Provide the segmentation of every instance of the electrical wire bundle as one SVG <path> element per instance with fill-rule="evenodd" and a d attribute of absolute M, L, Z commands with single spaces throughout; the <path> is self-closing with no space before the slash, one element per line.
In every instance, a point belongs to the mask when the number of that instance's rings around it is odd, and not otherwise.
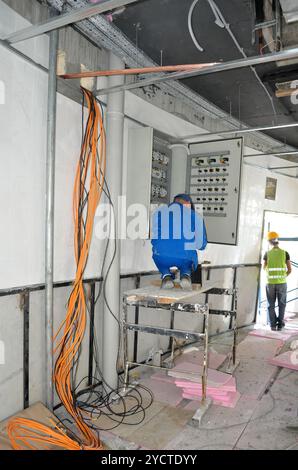
<path fill-rule="evenodd" d="M 34 450 L 34 442 L 45 448 L 50 448 L 54 446 L 69 450 L 99 450 L 103 448 L 98 435 L 90 426 L 84 416 L 84 412 L 79 408 L 74 392 L 74 385 L 77 366 L 86 326 L 87 314 L 86 298 L 83 283 L 83 277 L 87 262 L 91 243 L 95 213 L 103 193 L 106 163 L 106 146 L 103 113 L 99 106 L 97 101 L 90 91 L 82 89 L 83 96 L 88 106 L 88 116 L 83 137 L 79 162 L 76 173 L 73 197 L 73 211 L 75 231 L 75 254 L 77 269 L 72 291 L 69 298 L 66 317 L 55 336 L 55 352 L 57 356 L 54 369 L 53 380 L 59 397 L 66 410 L 72 418 L 79 432 L 78 435 L 64 431 L 58 423 L 53 423 L 53 428 L 44 425 L 32 420 L 21 418 L 15 418 L 9 421 L 7 428 L 8 435 L 14 449 L 19 450 L 23 447 Z"/>
<path fill-rule="evenodd" d="M 88 91 L 82 88 L 83 97 L 82 104 L 82 140 L 80 157 L 76 172 L 73 197 L 73 213 L 75 232 L 74 236 L 75 254 L 77 269 L 72 291 L 69 298 L 66 317 L 55 336 L 55 352 L 57 356 L 53 378 L 57 393 L 61 401 L 71 419 L 51 421 L 53 428 L 26 418 L 15 418 L 9 421 L 7 428 L 9 438 L 14 449 L 34 449 L 34 442 L 38 443 L 38 447 L 46 449 L 57 447 L 68 450 L 99 450 L 103 448 L 99 438 L 99 431 L 113 430 L 121 424 L 138 425 L 145 419 L 145 411 L 153 403 L 153 393 L 146 387 L 138 384 L 123 392 L 123 379 L 119 376 L 119 388 L 113 389 L 104 379 L 99 364 L 99 356 L 96 335 L 96 329 L 93 322 L 94 335 L 93 358 L 96 369 L 92 387 L 78 391 L 86 376 L 76 385 L 77 372 L 81 351 L 81 346 L 86 326 L 87 314 L 90 314 L 83 278 L 91 243 L 95 212 L 103 192 L 110 205 L 110 209 L 114 212 L 114 206 L 105 177 L 106 160 L 103 110 L 100 102 Z M 95 301 L 95 305 L 103 293 L 103 301 L 120 328 L 120 322 L 109 306 L 105 291 L 108 276 L 117 251 L 117 241 L 114 237 L 114 249 L 104 278 Z M 105 248 L 101 273 L 102 277 L 107 258 L 107 251 L 110 240 L 109 236 Z M 84 126 L 84 107 L 86 103 L 88 108 L 88 117 Z M 118 366 L 120 346 L 119 341 L 116 369 L 119 374 Z M 74 426 L 70 429 L 66 421 Z M 73 431 L 75 426 L 79 433 Z M 105 418 L 102 423 L 100 418 Z"/>

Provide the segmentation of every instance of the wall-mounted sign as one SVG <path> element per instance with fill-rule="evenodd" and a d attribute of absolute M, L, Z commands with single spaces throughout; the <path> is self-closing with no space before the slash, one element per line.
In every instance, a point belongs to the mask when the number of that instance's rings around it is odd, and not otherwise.
<path fill-rule="evenodd" d="M 265 199 L 274 200 L 276 199 L 277 179 L 268 177 L 267 177 L 266 180 Z"/>

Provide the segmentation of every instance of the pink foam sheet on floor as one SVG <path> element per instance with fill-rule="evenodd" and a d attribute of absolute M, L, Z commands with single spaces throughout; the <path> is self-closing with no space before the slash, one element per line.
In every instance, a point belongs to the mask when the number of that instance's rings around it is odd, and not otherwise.
<path fill-rule="evenodd" d="M 191 356 L 193 360 L 194 353 L 189 357 L 185 354 L 180 357 L 185 360 L 177 362 L 175 367 L 167 371 L 161 371 L 151 376 L 150 383 L 148 381 L 148 388 L 151 388 L 155 396 L 158 401 L 166 401 L 174 406 L 178 406 L 171 401 L 171 396 L 160 396 L 168 389 L 165 387 L 174 387 L 181 392 L 181 399 L 183 398 L 197 402 L 201 400 L 202 392 L 202 377 L 203 367 L 196 361 L 188 360 Z M 227 407 L 234 407 L 239 399 L 240 394 L 236 389 L 236 381 L 234 377 L 229 374 L 216 370 L 208 368 L 207 385 L 207 396 L 210 397 L 215 405 Z M 153 382 L 159 382 L 161 387 L 154 387 Z M 142 382 L 146 385 L 146 380 Z"/>
<path fill-rule="evenodd" d="M 207 388 L 207 396 L 209 396 L 213 399 L 217 399 L 228 400 L 231 393 L 235 393 L 236 391 L 233 392 L 219 391 L 215 393 L 211 392 Z M 196 389 L 186 388 L 188 389 L 183 389 L 183 394 L 185 394 L 197 397 L 201 397 L 202 395 L 202 391 L 194 390 Z"/>
<path fill-rule="evenodd" d="M 210 384 L 208 380 L 207 381 L 207 390 L 209 390 L 211 394 L 212 393 L 217 393 L 220 391 L 228 392 L 232 392 L 236 391 L 236 381 L 234 377 L 230 376 L 230 379 L 222 385 L 212 386 Z M 190 388 L 194 390 L 198 390 L 198 391 L 202 389 L 202 384 L 200 383 L 196 383 L 186 380 L 175 380 L 175 383 L 177 387 L 184 388 Z"/>
<path fill-rule="evenodd" d="M 281 354 L 271 359 L 269 359 L 269 363 L 276 366 L 290 369 L 298 371 L 298 350 L 293 350 L 295 351 L 288 351 Z"/>
<path fill-rule="evenodd" d="M 249 335 L 253 336 L 264 337 L 264 338 L 280 340 L 284 342 L 286 341 L 293 336 L 294 336 L 298 334 L 298 330 L 289 330 L 275 331 L 263 329 L 257 329 L 250 332 Z"/>
<path fill-rule="evenodd" d="M 193 350 L 192 351 L 186 352 L 176 358 L 175 363 L 176 365 L 187 362 L 203 366 L 204 355 L 204 351 Z M 223 363 L 226 359 L 227 355 L 214 352 L 210 352 L 208 356 L 208 367 L 211 369 L 218 369 Z"/>
<path fill-rule="evenodd" d="M 227 396 L 223 397 L 219 397 L 217 398 L 207 394 L 211 398 L 214 405 L 220 405 L 218 406 L 228 407 L 232 408 L 235 407 L 240 397 L 240 393 L 238 392 L 229 392 Z M 190 400 L 199 402 L 201 400 L 201 396 L 188 393 L 184 392 L 183 394 L 183 398 Z M 192 408 L 193 405 L 189 404 L 188 406 Z M 187 409 L 187 405 L 185 408 Z"/>
<path fill-rule="evenodd" d="M 236 389 L 236 381 L 234 377 L 228 374 L 212 369 L 208 369 L 207 386 L 207 396 L 211 398 L 214 404 L 227 407 L 234 407 L 239 399 L 240 394 Z M 202 391 L 201 376 L 203 369 L 200 365 L 199 368 L 199 373 L 197 364 L 187 363 L 184 362 L 179 364 L 169 371 L 170 375 L 176 378 L 175 383 L 177 386 L 183 390 L 183 398 L 193 400 L 200 401 L 202 396 Z"/>
<path fill-rule="evenodd" d="M 175 359 L 175 365 L 180 367 L 182 370 L 183 364 L 188 363 L 195 365 L 195 371 L 201 374 L 203 362 L 203 351 L 194 350 L 185 353 Z M 223 354 L 220 354 L 212 351 L 209 355 L 209 361 L 208 365 L 210 369 L 217 369 L 225 360 L 227 356 Z M 161 371 L 156 373 L 151 376 L 152 379 L 174 384 L 175 382 L 175 377 L 168 376 L 168 371 Z"/>
<path fill-rule="evenodd" d="M 169 370 L 168 375 L 175 378 L 189 381 L 194 382 L 201 383 L 201 379 L 203 371 L 203 367 L 187 362 L 183 362 L 173 368 Z M 208 385 L 212 387 L 218 387 L 224 385 L 231 380 L 231 375 L 223 372 L 211 369 L 208 369 Z"/>

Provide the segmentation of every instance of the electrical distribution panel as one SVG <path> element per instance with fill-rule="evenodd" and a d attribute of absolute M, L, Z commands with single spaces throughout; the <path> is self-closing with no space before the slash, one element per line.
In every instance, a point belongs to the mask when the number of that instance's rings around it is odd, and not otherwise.
<path fill-rule="evenodd" d="M 127 159 L 126 203 L 127 208 L 131 208 L 135 204 L 140 204 L 145 207 L 148 215 L 146 228 L 140 236 L 141 240 L 150 238 L 150 227 L 151 215 L 158 206 L 162 204 L 167 204 L 170 202 L 171 162 L 171 152 L 168 146 L 168 142 L 164 139 L 150 127 L 130 128 L 128 134 Z M 130 220 L 130 216 L 127 214 L 127 224 Z"/>
<path fill-rule="evenodd" d="M 188 159 L 187 180 L 187 189 L 192 198 L 197 210 L 203 214 L 207 229 L 208 241 L 212 243 L 216 243 L 237 245 L 238 216 L 240 193 L 240 184 L 242 153 L 242 138 L 209 142 L 194 144 L 190 144 L 190 155 Z"/>
<path fill-rule="evenodd" d="M 170 201 L 170 190 L 171 168 L 171 152 L 168 148 L 168 143 L 159 138 L 154 135 L 153 146 L 152 158 L 151 181 L 151 204 L 157 205 L 164 204 L 168 204 Z"/>
<path fill-rule="evenodd" d="M 128 211 L 136 204 L 142 205 L 146 210 L 147 214 L 147 219 L 146 228 L 140 236 L 141 239 L 147 239 L 149 236 L 149 227 L 151 207 L 150 203 L 151 185 L 151 171 L 152 163 L 153 141 L 153 129 L 149 127 L 141 127 L 136 128 L 130 128 L 128 134 L 127 161 L 126 201 L 126 205 Z M 127 225 L 131 217 L 127 213 Z"/>

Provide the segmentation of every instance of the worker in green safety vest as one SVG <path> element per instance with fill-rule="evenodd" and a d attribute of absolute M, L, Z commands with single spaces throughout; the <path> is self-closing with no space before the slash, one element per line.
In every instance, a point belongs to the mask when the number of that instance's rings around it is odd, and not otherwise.
<path fill-rule="evenodd" d="M 287 299 L 287 277 L 291 272 L 291 265 L 289 253 L 279 247 L 279 235 L 275 232 L 269 232 L 267 236 L 269 243 L 273 248 L 264 254 L 264 262 L 263 268 L 267 271 L 267 279 L 266 292 L 268 304 L 268 313 L 271 329 L 280 331 L 284 326 L 284 317 Z M 276 314 L 275 308 L 276 298 L 278 302 L 278 317 Z"/>

